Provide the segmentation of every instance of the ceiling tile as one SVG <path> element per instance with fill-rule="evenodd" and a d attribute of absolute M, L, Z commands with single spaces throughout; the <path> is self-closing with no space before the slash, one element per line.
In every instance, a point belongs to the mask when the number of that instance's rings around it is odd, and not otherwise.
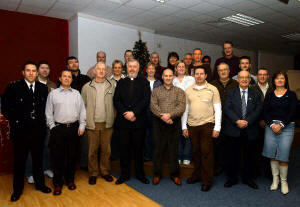
<path fill-rule="evenodd" d="M 41 8 L 49 8 L 57 1 L 55 0 L 45 0 L 41 1 L 31 0 L 22 0 L 21 6 L 27 6 L 27 7 L 29 6 Z"/>
<path fill-rule="evenodd" d="M 274 4 L 283 4 L 283 3 L 277 0 L 278 1 L 274 0 L 249 0 L 255 2 L 259 4 L 265 5 L 266 6 Z"/>
<path fill-rule="evenodd" d="M 181 21 L 185 20 L 184 18 L 173 16 L 166 16 L 164 17 L 163 17 L 158 20 L 159 22 L 163 22 L 169 24 L 174 24 Z"/>
<path fill-rule="evenodd" d="M 0 9 L 13 11 L 16 10 L 16 7 L 17 9 L 19 2 L 22 0 L 1 0 L 0 3 Z"/>
<path fill-rule="evenodd" d="M 185 9 L 181 9 L 171 14 L 174 16 L 180 17 L 186 19 L 192 19 L 194 17 L 200 15 L 196 12 L 191 10 Z"/>
<path fill-rule="evenodd" d="M 125 17 L 123 18 L 128 18 L 135 15 L 139 14 L 145 11 L 145 10 L 135 8 L 126 6 L 122 6 L 120 7 L 116 9 L 115 9 L 111 12 L 109 13 L 116 13 L 113 15 L 119 15 Z"/>
<path fill-rule="evenodd" d="M 236 3 L 245 2 L 245 0 L 205 0 L 206 2 L 217 5 L 224 7 L 228 6 L 229 5 L 235 4 Z"/>
<path fill-rule="evenodd" d="M 248 1 L 244 1 L 242 2 L 231 4 L 227 6 L 224 7 L 240 12 L 242 12 L 255 9 L 262 7 L 264 6 L 260 4 L 255 3 L 257 2 Z"/>
<path fill-rule="evenodd" d="M 218 18 L 221 18 L 229 16 L 238 13 L 234 11 L 226 8 L 220 8 L 222 9 L 218 9 L 214 11 L 207 13 L 205 14 L 211 16 Z"/>
<path fill-rule="evenodd" d="M 186 8 L 191 7 L 203 2 L 203 0 L 190 0 L 186 1 L 178 0 L 169 0 L 171 1 L 167 1 L 166 4 L 166 5 L 170 5 L 182 8 Z"/>
<path fill-rule="evenodd" d="M 194 17 L 191 19 L 200 23 L 204 23 L 217 21 L 218 19 L 218 18 L 206 15 L 201 15 Z"/>
<path fill-rule="evenodd" d="M 180 8 L 169 5 L 161 4 L 163 5 L 160 5 L 151 9 L 150 11 L 152 11 L 163 14 L 168 15 L 173 13 L 179 10 L 180 10 Z"/>
<path fill-rule="evenodd" d="M 148 10 L 152 8 L 160 5 L 161 4 L 157 2 L 152 0 L 148 1 L 134 0 L 132 0 L 128 2 L 124 5 L 128 6 L 141 9 Z"/>
<path fill-rule="evenodd" d="M 106 1 L 101 0 L 103 1 L 99 2 L 101 1 L 95 1 L 90 4 L 85 8 L 81 10 L 81 12 L 93 15 L 100 16 L 98 15 L 103 16 L 103 14 L 110 12 L 112 10 L 120 7 L 120 4 L 115 3 Z"/>
<path fill-rule="evenodd" d="M 73 12 L 65 11 L 51 10 L 47 12 L 46 15 L 46 16 L 58 18 L 67 19 L 71 18 L 75 13 Z"/>
<path fill-rule="evenodd" d="M 20 12 L 22 12 L 32 14 L 41 15 L 45 14 L 45 13 L 47 10 L 47 8 L 41 8 L 33 6 L 28 6 L 20 5 L 20 6 L 17 11 Z"/>
<path fill-rule="evenodd" d="M 66 3 L 61 3 L 57 2 L 59 3 L 55 3 L 51 10 L 56 11 L 65 12 L 63 11 L 70 12 L 77 12 L 84 8 L 84 6 L 80 4 Z"/>
<path fill-rule="evenodd" d="M 221 7 L 210 3 L 204 2 L 201 3 L 195 6 L 189 8 L 189 10 L 195 11 L 201 13 L 205 13 L 213 11 L 221 8 Z"/>

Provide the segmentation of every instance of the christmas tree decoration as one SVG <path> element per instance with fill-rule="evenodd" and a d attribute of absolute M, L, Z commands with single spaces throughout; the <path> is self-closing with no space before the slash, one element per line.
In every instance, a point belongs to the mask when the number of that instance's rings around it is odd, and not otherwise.
<path fill-rule="evenodd" d="M 133 50 L 133 55 L 135 59 L 139 61 L 140 65 L 140 71 L 142 71 L 145 66 L 146 66 L 149 61 L 149 57 L 150 57 L 147 46 L 146 47 L 146 42 L 143 42 L 141 38 L 141 31 L 138 31 L 139 41 L 136 41 Z"/>

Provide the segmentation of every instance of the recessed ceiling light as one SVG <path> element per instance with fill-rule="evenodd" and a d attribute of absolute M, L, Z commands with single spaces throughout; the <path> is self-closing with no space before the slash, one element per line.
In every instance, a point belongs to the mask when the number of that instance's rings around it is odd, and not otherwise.
<path fill-rule="evenodd" d="M 166 0 L 154 0 L 157 2 L 161 3 L 165 3 Z"/>
<path fill-rule="evenodd" d="M 300 33 L 291 33 L 293 34 L 283 35 L 282 36 L 282 37 L 293 40 L 298 41 L 300 41 Z"/>
<path fill-rule="evenodd" d="M 260 24 L 264 23 L 264 22 L 253 17 L 252 17 L 242 14 L 239 13 L 237 14 L 226 17 L 222 18 L 222 19 L 232 22 L 242 25 L 247 26 L 251 26 Z"/>

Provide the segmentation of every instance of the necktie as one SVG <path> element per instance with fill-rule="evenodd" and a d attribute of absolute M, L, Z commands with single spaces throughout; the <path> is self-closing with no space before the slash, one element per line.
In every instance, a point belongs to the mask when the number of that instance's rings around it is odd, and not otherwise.
<path fill-rule="evenodd" d="M 30 84 L 30 94 L 33 95 L 33 84 Z"/>
<path fill-rule="evenodd" d="M 245 95 L 246 91 L 242 91 L 242 118 L 245 119 L 246 115 L 246 106 L 247 108 L 246 104 Z"/>

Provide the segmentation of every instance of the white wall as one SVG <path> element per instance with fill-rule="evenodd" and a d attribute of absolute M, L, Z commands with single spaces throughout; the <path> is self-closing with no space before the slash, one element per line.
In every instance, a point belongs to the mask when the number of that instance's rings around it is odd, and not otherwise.
<path fill-rule="evenodd" d="M 78 57 L 78 19 L 76 16 L 69 21 L 69 55 L 72 56 Z"/>
<path fill-rule="evenodd" d="M 96 63 L 96 55 L 97 51 L 105 51 L 107 58 L 107 64 L 111 65 L 114 60 L 117 59 L 124 61 L 124 54 L 125 50 L 134 48 L 134 44 L 138 39 L 138 30 L 134 28 L 116 25 L 100 21 L 96 19 L 88 18 L 78 16 L 78 56 L 80 63 L 80 67 L 83 73 L 87 72 L 88 69 Z M 147 42 L 147 46 L 149 50 L 153 51 L 154 39 L 154 33 L 142 31 L 142 37 L 143 41 Z"/>
<path fill-rule="evenodd" d="M 294 68 L 294 56 L 292 55 L 281 54 L 273 53 L 265 51 L 258 51 L 258 66 L 267 68 L 270 72 L 270 74 L 273 74 L 275 71 L 280 70 L 293 70 Z"/>
<path fill-rule="evenodd" d="M 154 31 L 114 22 L 83 14 L 78 14 L 78 17 L 69 22 L 70 40 L 70 55 L 75 54 L 76 56 L 76 47 L 78 48 L 77 53 L 80 63 L 80 68 L 83 73 L 86 73 L 88 69 L 96 63 L 96 52 L 102 50 L 107 53 L 107 64 L 111 65 L 114 59 L 124 60 L 123 56 L 125 50 L 134 48 L 134 44 L 138 39 L 138 30 L 142 30 L 142 40 L 146 42 L 149 52 L 157 51 L 161 58 L 161 64 L 166 67 L 167 63 L 167 57 L 169 52 L 174 51 L 178 53 L 181 59 L 182 59 L 185 53 L 192 52 L 194 48 L 198 47 L 203 49 L 203 54 L 211 56 L 212 60 L 212 68 L 216 59 L 222 56 L 222 46 L 220 45 L 204 43 L 197 41 L 188 40 L 155 34 Z M 251 57 L 253 66 L 257 65 L 256 60 L 256 52 L 252 51 L 235 48 L 235 54 L 238 56 L 247 55 Z M 78 38 L 77 45 L 75 41 L 76 37 L 76 29 Z"/>

